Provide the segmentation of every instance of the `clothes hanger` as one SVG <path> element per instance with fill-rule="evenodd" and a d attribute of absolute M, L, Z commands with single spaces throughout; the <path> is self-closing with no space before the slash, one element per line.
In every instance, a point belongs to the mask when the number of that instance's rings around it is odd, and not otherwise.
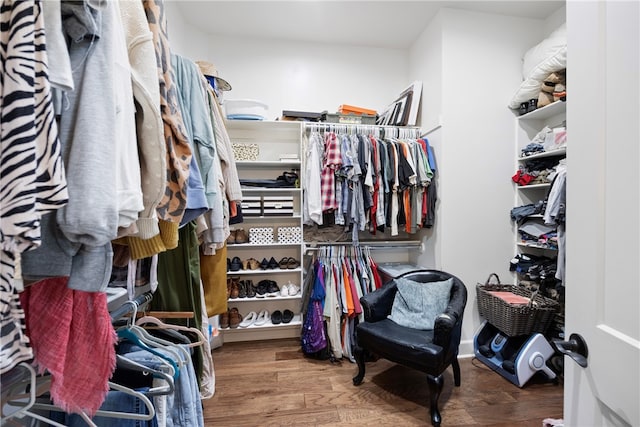
<path fill-rule="evenodd" d="M 167 386 L 153 387 L 143 393 L 147 396 L 159 396 L 171 394 L 175 391 L 175 384 L 172 376 L 159 370 L 148 367 L 130 359 L 123 355 L 117 354 L 116 359 L 117 367 L 145 373 L 146 374 L 150 374 L 155 378 L 162 379 L 167 382 Z"/>
<path fill-rule="evenodd" d="M 188 350 L 183 347 L 172 342 L 150 334 L 149 332 L 140 326 L 133 324 L 129 329 L 140 338 L 142 342 L 147 344 L 152 347 L 156 347 L 168 351 L 171 355 L 175 357 L 176 362 L 180 368 L 181 367 L 188 363 L 191 355 Z"/>
<path fill-rule="evenodd" d="M 100 410 L 96 411 L 95 416 L 147 421 L 155 418 L 155 408 L 149 398 L 143 393 L 118 384 L 117 383 L 109 382 L 108 384 L 111 389 L 116 391 L 120 391 L 128 395 L 132 396 L 141 400 L 147 409 L 148 414 L 141 414 L 125 412 Z M 60 412 L 65 412 L 63 409 L 55 405 L 46 403 L 39 403 L 35 402 L 32 407 L 36 409 L 50 410 Z M 98 427 L 85 412 L 79 414 L 90 427 Z M 42 417 L 44 422 L 50 422 L 56 426 L 67 427 Z M 21 405 L 21 402 L 15 402 L 16 405 Z"/>
<path fill-rule="evenodd" d="M 30 408 L 35 403 L 36 397 L 36 374 L 34 368 L 24 361 L 14 367 L 18 369 L 24 368 L 25 371 L 18 372 L 13 370 L 3 379 L 2 392 L 2 405 L 0 409 L 2 417 L 0 419 L 0 425 L 4 425 L 6 421 L 12 418 L 21 418 Z M 5 400 L 9 401 L 11 397 L 19 399 L 27 398 L 29 399 L 25 404 L 25 406 L 5 416 Z M 22 390 L 29 390 L 29 394 L 15 394 L 18 387 Z M 29 385 L 25 387 L 26 380 Z M 29 375 L 26 379 L 24 374 Z M 8 381 L 12 384 L 7 384 Z"/>
<path fill-rule="evenodd" d="M 155 317 L 151 316 L 143 316 L 136 321 L 137 325 L 141 326 L 144 324 L 152 324 L 156 326 L 161 329 L 169 329 L 179 331 L 191 332 L 196 334 L 200 339 L 200 340 L 189 345 L 189 347 L 195 347 L 204 345 L 207 341 L 207 340 L 203 333 L 199 329 L 195 328 L 187 327 L 179 325 L 168 324 Z"/>
<path fill-rule="evenodd" d="M 179 378 L 179 366 L 175 360 L 153 348 L 143 341 L 139 336 L 135 334 L 131 328 L 134 324 L 132 323 L 117 330 L 117 337 L 128 340 L 145 350 L 159 357 L 169 363 L 169 364 L 173 369 L 173 377 L 175 381 Z M 126 301 L 125 304 L 130 303 L 133 305 L 134 310 L 132 318 L 135 318 L 137 311 L 137 304 L 131 301 Z"/>
<path fill-rule="evenodd" d="M 42 415 L 31 412 L 30 408 L 38 409 L 36 399 L 36 391 L 38 388 L 35 369 L 27 363 L 23 362 L 18 365 L 26 369 L 29 376 L 26 382 L 24 377 L 20 379 L 7 390 L 3 390 L 2 411 L 8 407 L 21 407 L 7 416 L 1 418 L 0 425 L 4 425 L 8 420 L 16 418 L 22 418 L 26 416 L 56 427 L 67 427 Z M 97 427 L 88 416 L 85 412 L 81 412 L 80 415 L 87 424 L 91 427 Z M 27 390 L 26 393 L 14 393 L 18 389 Z M 27 398 L 27 403 L 23 400 Z"/>

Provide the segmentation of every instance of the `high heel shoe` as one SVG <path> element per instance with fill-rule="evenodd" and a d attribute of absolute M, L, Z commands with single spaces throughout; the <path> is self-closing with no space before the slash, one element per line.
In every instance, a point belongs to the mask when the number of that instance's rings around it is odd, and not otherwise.
<path fill-rule="evenodd" d="M 267 269 L 274 269 L 278 268 L 279 264 L 278 263 L 275 259 L 274 257 L 271 257 L 267 265 Z"/>

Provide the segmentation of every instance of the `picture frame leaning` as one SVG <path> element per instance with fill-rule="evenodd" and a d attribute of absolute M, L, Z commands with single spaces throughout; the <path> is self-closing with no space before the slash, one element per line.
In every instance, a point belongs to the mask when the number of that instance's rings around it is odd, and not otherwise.
<path fill-rule="evenodd" d="M 396 100 L 392 102 L 382 114 L 378 116 L 377 124 L 395 126 L 415 126 L 417 122 L 417 117 L 421 99 L 422 81 L 415 81 L 404 90 L 403 90 Z"/>

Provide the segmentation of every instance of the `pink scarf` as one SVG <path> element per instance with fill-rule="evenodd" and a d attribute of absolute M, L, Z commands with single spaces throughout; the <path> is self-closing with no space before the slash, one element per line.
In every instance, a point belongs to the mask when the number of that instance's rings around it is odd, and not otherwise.
<path fill-rule="evenodd" d="M 108 382 L 115 368 L 115 346 L 117 338 L 108 312 L 106 294 L 101 292 L 87 292 L 69 289 L 67 285 L 68 277 L 58 277 L 42 280 L 28 287 L 19 296 L 26 315 L 27 334 L 30 338 L 34 354 L 34 362 L 40 372 L 48 371 L 52 377 L 50 393 L 54 403 L 68 413 L 83 411 L 92 417 L 103 403 L 109 388 Z"/>

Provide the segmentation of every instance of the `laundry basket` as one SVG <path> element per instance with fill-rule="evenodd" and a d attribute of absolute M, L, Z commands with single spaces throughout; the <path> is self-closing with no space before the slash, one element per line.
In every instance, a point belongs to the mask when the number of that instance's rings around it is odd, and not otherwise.
<path fill-rule="evenodd" d="M 478 283 L 476 287 L 478 308 L 480 315 L 506 335 L 510 336 L 527 335 L 533 333 L 545 333 L 549 327 L 559 306 L 557 302 L 553 300 L 519 286 L 508 284 L 502 284 L 497 274 L 492 273 L 484 284 Z M 498 283 L 489 283 L 494 276 Z"/>

